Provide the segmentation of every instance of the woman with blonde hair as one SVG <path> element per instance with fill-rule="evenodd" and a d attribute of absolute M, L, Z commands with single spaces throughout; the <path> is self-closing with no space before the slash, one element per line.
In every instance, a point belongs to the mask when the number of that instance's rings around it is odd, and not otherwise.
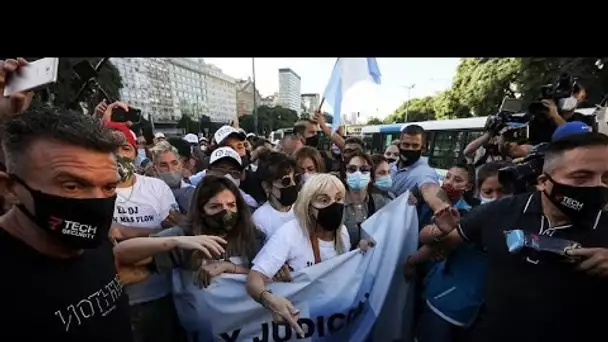
<path fill-rule="evenodd" d="M 286 298 L 273 294 L 266 289 L 266 283 L 271 280 L 284 264 L 288 265 L 291 270 L 296 271 L 323 262 L 350 251 L 350 240 L 347 229 L 343 224 L 344 208 L 344 203 L 346 192 L 344 185 L 337 177 L 329 174 L 318 174 L 311 177 L 309 181 L 305 183 L 294 205 L 295 219 L 286 223 L 273 234 L 252 262 L 253 266 L 248 274 L 247 290 L 252 298 L 275 314 L 275 320 L 289 322 L 298 333 L 303 333 L 297 322 L 297 312 L 292 305 Z M 366 250 L 374 244 L 367 239 L 361 242 L 360 246 L 362 250 Z"/>

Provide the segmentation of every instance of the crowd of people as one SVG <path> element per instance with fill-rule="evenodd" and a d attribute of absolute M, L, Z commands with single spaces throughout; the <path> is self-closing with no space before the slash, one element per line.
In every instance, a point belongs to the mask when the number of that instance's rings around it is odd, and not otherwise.
<path fill-rule="evenodd" d="M 289 325 L 299 337 L 305 334 L 298 322 L 300 312 L 289 299 L 267 289 L 270 282 L 290 282 L 293 273 L 354 250 L 382 248 L 360 225 L 398 196 L 409 196 L 408 205 L 416 206 L 419 225 L 419 250 L 403 261 L 402 276 L 415 285 L 413 325 L 417 342 L 564 341 L 601 339 L 603 310 L 608 304 L 608 220 L 608 136 L 593 131 L 593 127 L 565 116 L 552 128 L 549 147 L 537 183 L 523 194 L 500 182 L 499 171 L 527 153 L 532 145 L 504 143 L 490 131 L 468 145 L 461 157 L 442 179 L 423 154 L 427 146 L 424 128 L 411 123 L 382 154 L 369 154 L 363 140 L 332 131 L 320 113 L 295 125 L 294 131 L 277 143 L 227 124 L 208 137 L 201 134 L 168 137 L 159 131 L 149 140 L 126 123 L 110 121 L 113 108 L 129 109 L 128 104 L 101 102 L 92 117 L 64 109 L 29 109 L 31 91 L 0 98 L 2 165 L 0 176 L 5 213 L 0 218 L 0 261 L 6 277 L 0 284 L 0 302 L 6 313 L 0 329 L 0 341 L 33 341 L 56 338 L 65 341 L 194 341 L 196 333 L 183 327 L 188 314 L 172 295 L 172 271 L 187 270 L 202 292 L 221 274 L 247 275 L 246 290 L 251 299 L 271 312 L 275 321 Z M 505 232 L 515 230 L 579 244 L 561 254 L 534 244 L 515 253 L 505 241 Z M 6 79 L 28 62 L 22 59 L 0 61 L 0 91 Z M 326 151 L 318 148 L 321 133 L 331 138 L 332 147 Z"/>

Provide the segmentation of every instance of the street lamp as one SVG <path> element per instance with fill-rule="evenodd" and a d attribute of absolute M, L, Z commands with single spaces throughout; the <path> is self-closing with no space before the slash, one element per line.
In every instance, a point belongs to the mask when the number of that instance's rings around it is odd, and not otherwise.
<path fill-rule="evenodd" d="M 403 85 L 402 87 L 406 89 L 407 89 L 407 95 L 405 111 L 405 122 L 408 122 L 408 115 L 409 103 L 411 95 L 411 91 L 415 86 L 417 84 L 412 84 L 410 85 Z"/>

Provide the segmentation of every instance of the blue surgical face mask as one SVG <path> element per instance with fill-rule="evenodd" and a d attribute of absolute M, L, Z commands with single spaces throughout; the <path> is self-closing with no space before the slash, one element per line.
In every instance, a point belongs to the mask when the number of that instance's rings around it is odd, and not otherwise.
<path fill-rule="evenodd" d="M 347 173 L 347 184 L 350 190 L 359 191 L 365 189 L 368 185 L 370 181 L 371 177 L 369 172 L 365 173 L 361 173 L 360 171 L 357 171 L 353 173 Z"/>
<path fill-rule="evenodd" d="M 137 151 L 137 155 L 141 158 L 146 158 L 146 150 L 143 148 L 139 148 Z"/>
<path fill-rule="evenodd" d="M 382 189 L 390 189 L 392 186 L 392 179 L 390 175 L 386 175 L 384 176 L 378 177 L 375 182 L 376 186 Z"/>

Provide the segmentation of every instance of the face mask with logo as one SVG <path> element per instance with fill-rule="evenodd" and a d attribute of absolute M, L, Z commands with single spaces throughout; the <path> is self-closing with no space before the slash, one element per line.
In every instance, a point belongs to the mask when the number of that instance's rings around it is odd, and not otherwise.
<path fill-rule="evenodd" d="M 117 160 L 118 171 L 121 178 L 121 182 L 125 182 L 131 179 L 135 171 L 135 167 L 134 162 L 132 159 L 118 155 L 116 156 Z"/>
<path fill-rule="evenodd" d="M 315 148 L 317 147 L 319 142 L 319 138 L 318 135 L 316 135 L 306 138 L 305 146 L 306 144 L 306 146 L 315 147 Z"/>
<path fill-rule="evenodd" d="M 234 178 L 231 174 L 226 174 L 225 177 L 226 178 L 230 180 L 238 187 L 240 187 L 240 179 L 238 179 Z"/>
<path fill-rule="evenodd" d="M 577 108 L 578 103 L 578 99 L 574 96 L 570 96 L 570 97 L 558 100 L 559 108 L 563 111 L 571 111 Z"/>
<path fill-rule="evenodd" d="M 236 224 L 238 219 L 238 213 L 233 212 L 225 210 L 212 215 L 205 215 L 205 223 L 213 230 L 217 232 L 223 232 L 232 230 Z"/>
<path fill-rule="evenodd" d="M 173 189 L 181 187 L 181 185 L 183 178 L 182 173 L 178 171 L 173 171 L 175 172 L 168 172 L 160 173 L 158 174 L 158 178 L 164 181 L 169 187 Z"/>
<path fill-rule="evenodd" d="M 294 185 L 279 189 L 280 191 L 280 196 L 276 198 L 279 203 L 284 206 L 291 206 L 296 201 L 298 194 L 299 190 L 299 186 Z"/>
<path fill-rule="evenodd" d="M 323 230 L 332 232 L 336 231 L 341 227 L 343 219 L 344 211 L 344 204 L 334 202 L 334 203 L 324 208 L 317 208 L 318 212 L 316 219 L 317 223 Z"/>
<path fill-rule="evenodd" d="M 592 187 L 578 187 L 560 183 L 552 179 L 548 174 L 544 175 L 550 180 L 553 185 L 551 192 L 544 191 L 545 194 L 554 205 L 575 224 L 584 224 L 593 223 L 600 211 L 605 207 L 608 202 L 608 188 L 600 186 Z"/>
<path fill-rule="evenodd" d="M 392 186 L 392 179 L 390 175 L 385 175 L 387 176 L 382 176 L 377 178 L 375 182 L 376 186 L 382 189 L 387 190 L 391 188 Z"/>
<path fill-rule="evenodd" d="M 420 150 L 408 150 L 400 149 L 400 158 L 404 166 L 410 166 L 417 162 L 419 159 L 421 155 L 422 151 Z"/>
<path fill-rule="evenodd" d="M 442 188 L 446 193 L 449 199 L 454 200 L 460 199 L 462 196 L 464 192 L 463 190 L 459 190 L 454 188 L 451 184 L 446 184 L 445 182 L 442 186 Z"/>
<path fill-rule="evenodd" d="M 27 189 L 32 197 L 34 213 L 30 212 L 22 203 L 16 207 L 40 228 L 56 238 L 67 246 L 76 249 L 94 249 L 101 245 L 104 239 L 108 239 L 108 233 L 112 224 L 116 195 L 105 198 L 70 198 L 49 194 L 30 188 L 25 182 L 15 175 L 11 175 L 12 179 Z"/>
<path fill-rule="evenodd" d="M 363 173 L 361 171 L 357 171 L 353 173 L 347 173 L 346 177 L 347 179 L 347 184 L 350 190 L 356 191 L 360 191 L 366 188 L 370 182 L 371 176 L 369 172 Z"/>
<path fill-rule="evenodd" d="M 492 198 L 486 197 L 480 195 L 479 197 L 480 199 L 480 204 L 483 204 L 492 202 L 496 200 L 496 198 Z"/>

